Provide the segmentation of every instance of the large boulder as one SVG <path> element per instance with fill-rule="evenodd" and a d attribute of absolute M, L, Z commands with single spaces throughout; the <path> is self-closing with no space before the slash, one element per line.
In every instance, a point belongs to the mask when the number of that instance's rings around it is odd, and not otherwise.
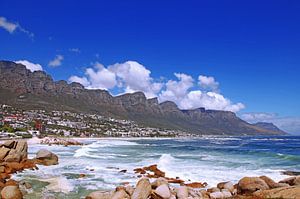
<path fill-rule="evenodd" d="M 19 188 L 18 186 L 10 185 L 11 186 L 6 186 L 2 189 L 1 194 L 1 198 L 4 199 L 22 199 L 23 197 L 22 193 Z"/>
<path fill-rule="evenodd" d="M 15 144 L 16 141 L 12 140 L 8 140 L 6 141 L 1 145 L 7 148 L 11 148 L 9 149 L 14 148 Z"/>
<path fill-rule="evenodd" d="M 151 188 L 155 188 L 154 189 L 160 186 L 160 185 L 167 184 L 168 184 L 168 182 L 165 178 L 161 177 L 157 178 L 154 182 L 152 182 L 151 186 L 153 187 Z"/>
<path fill-rule="evenodd" d="M 5 147 L 1 147 L 0 150 L 0 161 L 4 160 L 4 159 L 8 154 L 10 150 L 10 149 Z"/>
<path fill-rule="evenodd" d="M 266 176 L 262 176 L 258 177 L 265 181 L 268 186 L 270 186 L 268 187 L 272 189 L 275 188 L 284 187 L 289 186 L 288 184 L 284 183 L 278 183 L 273 180 L 270 178 Z"/>
<path fill-rule="evenodd" d="M 280 183 L 284 183 L 288 184 L 292 186 L 295 185 L 299 185 L 300 183 L 300 176 L 295 176 L 291 177 L 284 179 L 278 182 Z"/>
<path fill-rule="evenodd" d="M 300 185 L 300 176 L 297 176 L 294 181 L 294 185 L 298 185 L 296 186 Z"/>
<path fill-rule="evenodd" d="M 169 199 L 171 197 L 171 193 L 169 188 L 167 184 L 163 184 L 159 186 L 155 189 L 155 194 L 159 196 L 161 197 L 159 198 L 165 199 Z"/>
<path fill-rule="evenodd" d="M 58 164 L 58 156 L 51 152 L 47 150 L 43 149 L 42 149 L 38 151 L 36 155 L 36 159 L 38 164 L 42 164 L 47 166 L 51 165 L 55 165 Z"/>
<path fill-rule="evenodd" d="M 16 149 L 10 149 L 9 153 L 8 154 L 4 159 L 5 162 L 20 162 L 22 160 L 21 153 L 20 155 Z"/>
<path fill-rule="evenodd" d="M 267 190 L 260 190 L 253 193 L 254 196 L 261 198 L 272 198 L 289 199 L 299 199 L 300 197 L 300 187 L 298 186 L 291 186 L 289 187 L 284 187 Z"/>
<path fill-rule="evenodd" d="M 113 194 L 113 192 L 109 191 L 95 191 L 91 193 L 87 196 L 86 197 L 85 199 L 111 199 L 111 198 Z"/>
<path fill-rule="evenodd" d="M 18 154 L 20 154 L 22 160 L 27 159 L 28 157 L 28 145 L 26 141 L 18 141 L 15 148 Z"/>
<path fill-rule="evenodd" d="M 232 182 L 228 181 L 229 182 L 224 182 L 218 183 L 217 188 L 221 189 L 219 190 L 226 189 L 230 191 L 230 192 L 234 192 L 234 184 Z"/>
<path fill-rule="evenodd" d="M 151 186 L 150 182 L 148 178 L 143 178 L 139 180 L 133 193 L 131 199 L 147 199 L 148 197 L 151 193 Z"/>
<path fill-rule="evenodd" d="M 247 194 L 252 193 L 258 190 L 265 190 L 269 189 L 269 187 L 265 181 L 258 177 L 243 177 L 238 183 L 238 193 L 244 194 L 245 193 Z"/>
<path fill-rule="evenodd" d="M 111 199 L 130 199 L 130 197 L 126 192 L 124 189 L 121 189 L 117 191 L 112 195 Z"/>
<path fill-rule="evenodd" d="M 128 184 L 125 188 L 125 190 L 127 193 L 128 194 L 131 196 L 133 194 L 134 190 L 133 186 L 129 185 Z"/>
<path fill-rule="evenodd" d="M 186 186 L 179 186 L 176 190 L 176 194 L 178 199 L 186 199 L 188 196 L 188 192 L 189 194 L 188 189 L 188 187 Z"/>

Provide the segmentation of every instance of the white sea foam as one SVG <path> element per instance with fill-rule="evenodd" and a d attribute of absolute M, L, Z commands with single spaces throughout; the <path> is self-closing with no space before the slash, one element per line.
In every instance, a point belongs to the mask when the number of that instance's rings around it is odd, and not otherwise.
<path fill-rule="evenodd" d="M 42 179 L 40 180 L 46 182 L 51 183 L 45 187 L 47 188 L 47 189 L 54 192 L 58 192 L 67 193 L 71 192 L 74 188 L 74 187 L 65 177 L 59 176 L 60 177 L 56 177 L 47 179 Z"/>
<path fill-rule="evenodd" d="M 191 139 L 187 139 L 179 141 L 175 140 L 160 142 L 149 141 L 142 140 L 143 144 L 137 139 L 133 140 L 129 139 L 101 139 L 84 141 L 88 145 L 69 147 L 51 146 L 47 147 L 51 151 L 59 155 L 59 165 L 48 167 L 43 167 L 39 170 L 34 172 L 26 171 L 17 175 L 38 175 L 37 179 L 44 178 L 52 178 L 56 176 L 63 177 L 61 186 L 68 187 L 64 191 L 66 192 L 79 187 L 83 187 L 93 189 L 108 189 L 113 188 L 120 183 L 125 181 L 134 184 L 137 180 L 134 176 L 133 169 L 139 167 L 147 166 L 153 164 L 157 164 L 160 169 L 166 172 L 167 177 L 179 177 L 185 180 L 208 182 L 210 186 L 215 186 L 219 182 L 229 180 L 235 182 L 245 176 L 254 176 L 267 175 L 276 181 L 286 177 L 279 173 L 285 168 L 271 167 L 265 161 L 264 156 L 257 158 L 256 154 L 240 153 L 227 153 L 226 149 L 232 147 L 224 145 L 227 148 L 223 150 L 214 150 L 214 146 L 218 148 L 223 147 L 213 142 L 225 143 L 240 138 L 228 137 L 230 138 L 208 137 L 208 138 L 192 139 L 196 149 L 190 151 L 191 147 L 185 148 L 185 146 L 189 146 Z M 88 176 L 81 179 L 65 179 L 66 174 L 77 174 L 84 173 Z M 272 161 L 272 157 L 278 160 L 289 161 L 284 159 L 287 155 L 279 153 L 274 155 L 266 157 L 268 161 Z M 37 150 L 46 147 L 37 144 L 29 147 L 30 154 L 35 154 Z M 207 139 L 207 146 L 203 148 L 197 146 L 197 141 L 203 142 L 203 139 Z M 248 139 L 243 140 L 237 144 L 241 146 L 246 143 L 255 142 Z M 128 173 L 119 173 L 121 169 L 126 169 Z"/>

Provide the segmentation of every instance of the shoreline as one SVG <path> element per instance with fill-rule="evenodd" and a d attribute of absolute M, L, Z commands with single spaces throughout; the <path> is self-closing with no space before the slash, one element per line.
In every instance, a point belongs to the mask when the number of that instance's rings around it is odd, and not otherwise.
<path fill-rule="evenodd" d="M 63 193 L 67 195 L 72 194 L 73 194 L 72 190 L 71 190 L 67 187 L 62 187 L 66 185 L 62 181 L 61 184 L 57 181 L 59 180 L 66 180 L 65 175 L 62 179 L 59 173 L 57 176 L 52 176 L 48 178 L 43 179 L 39 179 L 37 175 L 36 178 L 39 182 L 40 183 L 45 182 L 50 183 L 46 186 L 48 191 L 52 191 L 59 195 L 59 193 Z M 145 137 L 147 138 L 126 138 L 107 137 L 103 138 L 78 138 L 80 139 L 72 138 L 63 138 L 66 140 L 72 139 L 78 141 L 93 140 L 97 141 L 98 140 L 126 140 L 124 141 L 130 140 L 128 141 L 135 140 L 143 140 L 143 139 L 147 140 L 151 139 L 152 140 L 166 140 L 175 139 L 173 138 L 151 138 Z M 190 183 L 199 186 L 199 184 L 204 182 L 185 181 L 185 184 L 179 184 L 183 182 L 178 179 L 175 176 L 170 176 L 174 178 L 171 180 L 178 180 L 178 184 L 174 186 L 175 185 L 171 183 L 169 184 L 168 182 L 168 186 L 172 193 L 176 195 L 175 190 L 178 186 L 180 187 Z M 116 194 L 116 191 L 119 195 L 119 189 L 124 189 L 128 186 L 132 186 L 136 183 L 132 182 L 127 185 L 123 185 L 119 184 L 119 186 L 116 186 L 116 189 L 113 188 L 109 190 L 112 194 Z M 222 183 L 223 182 L 219 181 L 215 184 L 210 184 L 210 186 L 207 186 L 199 189 L 205 189 L 206 191 L 207 192 L 202 192 L 211 198 L 210 195 L 211 193 L 206 190 L 211 189 L 217 187 L 218 183 Z M 38 144 L 37 142 L 41 141 L 43 139 L 34 138 L 32 139 L 26 139 L 28 143 L 29 147 L 31 147 L 36 144 Z M 80 175 L 74 178 L 78 179 L 79 181 L 81 180 L 85 180 L 87 175 L 88 175 L 89 171 L 82 173 L 78 172 L 76 175 Z M 99 191 L 102 193 L 107 193 L 106 189 L 86 189 L 85 194 L 86 192 L 88 197 L 88 192 Z M 139 179 L 146 177 L 152 177 L 150 176 L 138 176 L 141 174 L 137 174 L 137 175 L 134 181 L 139 181 Z M 212 193 L 217 192 L 217 194 L 224 194 L 221 189 L 214 189 Z M 240 179 L 239 177 L 236 181 L 230 181 L 234 184 L 237 184 Z M 119 169 L 120 170 L 124 168 L 121 167 L 114 171 L 117 173 L 120 173 Z M 60 137 L 50 137 L 50 139 L 63 139 Z M 289 176 L 287 175 L 282 175 L 281 173 L 282 179 Z M 159 178 L 163 176 L 155 176 L 154 180 Z M 204 180 L 209 180 L 204 178 L 199 178 L 199 179 Z M 151 193 L 155 191 L 155 189 L 151 189 Z M 81 145 L 83 146 L 79 148 L 85 147 L 87 145 Z M 53 148 L 56 145 L 52 144 L 51 144 Z M 78 157 L 78 161 L 82 158 Z M 130 175 L 131 175 L 131 171 L 128 171 Z M 150 183 L 154 182 L 150 179 Z M 231 193 L 231 197 L 235 192 Z M 227 191 L 225 194 L 229 195 Z M 41 167 L 42 171 L 44 167 Z M 151 175 L 153 174 L 151 173 L 147 173 Z M 126 182 L 125 178 L 123 182 Z M 63 191 L 59 191 L 60 190 L 65 190 Z M 218 175 L 217 173 L 214 175 Z M 97 171 L 94 172 L 98 172 L 98 169 Z M 51 150 L 51 148 L 48 149 Z M 223 138 L 222 136 L 221 139 Z M 43 138 L 46 139 L 48 138 Z M 285 170 L 280 170 L 283 171 Z M 137 184 L 136 187 L 138 186 Z M 126 191 L 125 192 L 128 194 Z"/>

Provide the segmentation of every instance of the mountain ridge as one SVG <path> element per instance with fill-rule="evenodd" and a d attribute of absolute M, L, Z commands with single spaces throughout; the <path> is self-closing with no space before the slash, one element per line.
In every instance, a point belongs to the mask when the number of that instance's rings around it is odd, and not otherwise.
<path fill-rule="evenodd" d="M 159 103 L 157 98 L 147 99 L 144 93 L 141 92 L 129 93 L 117 96 L 112 96 L 108 91 L 99 89 L 91 90 L 85 89 L 83 85 L 74 82 L 69 84 L 65 80 L 54 81 L 52 77 L 43 71 L 38 71 L 32 72 L 23 65 L 8 61 L 0 61 L 0 103 L 4 103 L 27 109 L 37 108 L 51 110 L 70 110 L 80 112 L 84 112 L 101 114 L 118 118 L 127 119 L 135 121 L 146 126 L 180 130 L 197 134 L 236 135 L 256 135 L 261 134 L 274 135 L 286 133 L 269 128 L 267 129 L 247 123 L 236 116 L 235 113 L 229 111 L 207 110 L 204 108 L 200 108 L 189 110 L 180 110 L 174 102 L 168 101 Z"/>

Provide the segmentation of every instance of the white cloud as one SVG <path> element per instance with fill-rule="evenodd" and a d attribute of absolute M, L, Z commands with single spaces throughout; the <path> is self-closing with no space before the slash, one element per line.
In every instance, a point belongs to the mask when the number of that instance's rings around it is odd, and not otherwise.
<path fill-rule="evenodd" d="M 220 94 L 215 92 L 209 92 L 203 91 L 199 89 L 192 89 L 194 86 L 194 81 L 192 77 L 188 75 L 184 74 L 175 73 L 176 78 L 177 76 L 178 81 L 170 80 L 166 83 L 166 89 L 162 91 L 160 95 L 159 94 L 159 99 L 161 102 L 169 100 L 169 101 L 173 101 L 182 109 L 192 109 L 201 107 L 205 107 L 207 109 L 225 110 L 227 111 L 237 112 L 246 107 L 242 103 L 238 103 L 234 104 L 231 101 Z M 201 80 L 207 85 L 217 85 L 213 77 L 209 77 L 201 76 Z"/>
<path fill-rule="evenodd" d="M 79 48 L 70 48 L 69 51 L 71 52 L 80 53 L 81 52 Z"/>
<path fill-rule="evenodd" d="M 134 61 L 128 61 L 123 63 L 119 63 L 105 67 L 101 63 L 96 63 L 93 68 L 86 68 L 84 77 L 73 76 L 69 78 L 69 82 L 78 82 L 90 89 L 106 89 L 108 90 L 118 88 L 122 90 L 122 93 L 130 93 L 138 91 L 144 92 L 147 98 L 158 97 L 160 102 L 167 101 L 174 101 L 181 109 L 192 109 L 202 107 L 209 109 L 213 109 L 237 112 L 245 107 L 242 103 L 233 103 L 222 95 L 214 91 L 202 91 L 193 78 L 189 75 L 182 73 L 173 73 L 178 80 L 169 80 L 163 84 L 161 81 L 155 81 L 151 76 L 151 71 L 139 63 Z M 201 76 L 200 81 L 211 88 L 217 88 L 218 84 L 213 77 Z M 198 88 L 194 87 L 198 86 Z"/>
<path fill-rule="evenodd" d="M 234 104 L 228 99 L 226 98 L 222 95 L 218 93 L 212 92 L 206 92 L 199 90 L 193 90 L 195 91 L 191 91 L 179 102 L 179 106 L 184 109 L 191 109 L 200 107 L 204 107 L 207 109 L 221 110 L 228 111 L 237 112 L 246 107 L 242 103 L 238 103 Z"/>
<path fill-rule="evenodd" d="M 4 29 L 10 33 L 13 33 L 17 28 L 18 26 L 19 25 L 11 22 L 8 22 L 6 18 L 2 17 L 0 17 L 0 27 L 4 28 Z"/>
<path fill-rule="evenodd" d="M 8 21 L 5 17 L 0 17 L 0 27 L 1 27 L 7 31 L 11 34 L 15 32 L 17 30 L 18 30 L 26 34 L 30 37 L 34 37 L 34 34 L 27 30 L 23 28 L 17 23 L 12 22 Z"/>
<path fill-rule="evenodd" d="M 26 60 L 21 60 L 17 61 L 13 61 L 16 63 L 24 65 L 28 69 L 32 72 L 37 71 L 43 71 L 43 69 L 41 65 L 40 64 L 36 64 L 28 61 Z"/>
<path fill-rule="evenodd" d="M 85 73 L 87 76 L 90 83 L 90 84 L 89 88 L 94 89 L 110 89 L 115 87 L 117 83 L 116 79 L 116 75 L 112 72 L 110 71 L 101 64 L 97 62 L 96 62 L 94 66 L 94 68 L 87 68 Z"/>
<path fill-rule="evenodd" d="M 118 80 L 118 86 L 122 88 L 124 88 L 124 92 L 129 93 L 140 91 L 144 92 L 145 94 L 148 98 L 152 97 L 156 97 L 158 92 L 160 91 L 163 85 L 159 82 L 154 82 L 150 75 L 152 73 L 142 65 L 137 62 L 133 61 L 128 61 L 124 63 L 119 63 L 109 66 L 108 69 L 113 72 L 116 76 Z"/>
<path fill-rule="evenodd" d="M 76 82 L 81 84 L 85 87 L 87 87 L 91 84 L 90 83 L 86 77 L 71 76 L 69 79 L 69 82 Z"/>
<path fill-rule="evenodd" d="M 270 113 L 259 112 L 255 113 L 245 113 L 241 115 L 241 117 L 242 119 L 247 121 L 251 123 L 260 122 L 258 121 L 263 121 L 275 118 L 277 115 L 274 113 Z"/>
<path fill-rule="evenodd" d="M 218 89 L 219 85 L 219 83 L 215 81 L 214 77 L 209 76 L 199 75 L 198 80 L 200 82 L 198 82 L 201 87 L 205 89 L 209 89 L 214 90 L 214 91 Z"/>
<path fill-rule="evenodd" d="M 123 63 L 119 63 L 105 67 L 101 64 L 97 62 L 94 65 L 94 67 L 87 68 L 85 71 L 85 76 L 81 77 L 75 76 L 70 77 L 69 80 L 71 82 L 77 82 L 83 84 L 86 88 L 91 89 L 108 89 L 118 88 L 122 89 L 124 93 L 130 93 L 140 91 L 144 92 L 147 98 L 155 97 L 162 88 L 163 84 L 159 82 L 154 82 L 150 75 L 152 73 L 142 65 L 137 62 L 133 61 L 128 61 Z"/>
<path fill-rule="evenodd" d="M 52 67 L 56 67 L 61 65 L 64 58 L 62 55 L 56 55 L 56 57 L 47 64 Z"/>
<path fill-rule="evenodd" d="M 110 71 L 101 64 L 97 62 L 96 62 L 93 67 L 87 68 L 85 71 L 85 76 L 81 77 L 75 76 L 71 76 L 69 79 L 70 82 L 76 82 L 80 83 L 88 89 L 106 89 L 106 90 L 114 88 L 117 84 L 116 75 L 112 72 Z"/>
<path fill-rule="evenodd" d="M 159 96 L 159 100 L 162 101 L 173 101 L 179 105 L 181 101 L 187 94 L 189 89 L 193 87 L 194 83 L 194 81 L 192 77 L 188 75 L 181 73 L 175 73 L 173 74 L 177 77 L 178 81 L 170 80 L 166 83 L 166 90 L 163 90 Z"/>
<path fill-rule="evenodd" d="M 300 135 L 300 118 L 298 117 L 281 117 L 277 115 L 279 114 L 274 113 L 254 112 L 252 113 L 244 113 L 240 115 L 241 118 L 246 121 L 250 123 L 265 122 L 273 123 L 274 124 L 281 129 L 287 132 Z"/>

